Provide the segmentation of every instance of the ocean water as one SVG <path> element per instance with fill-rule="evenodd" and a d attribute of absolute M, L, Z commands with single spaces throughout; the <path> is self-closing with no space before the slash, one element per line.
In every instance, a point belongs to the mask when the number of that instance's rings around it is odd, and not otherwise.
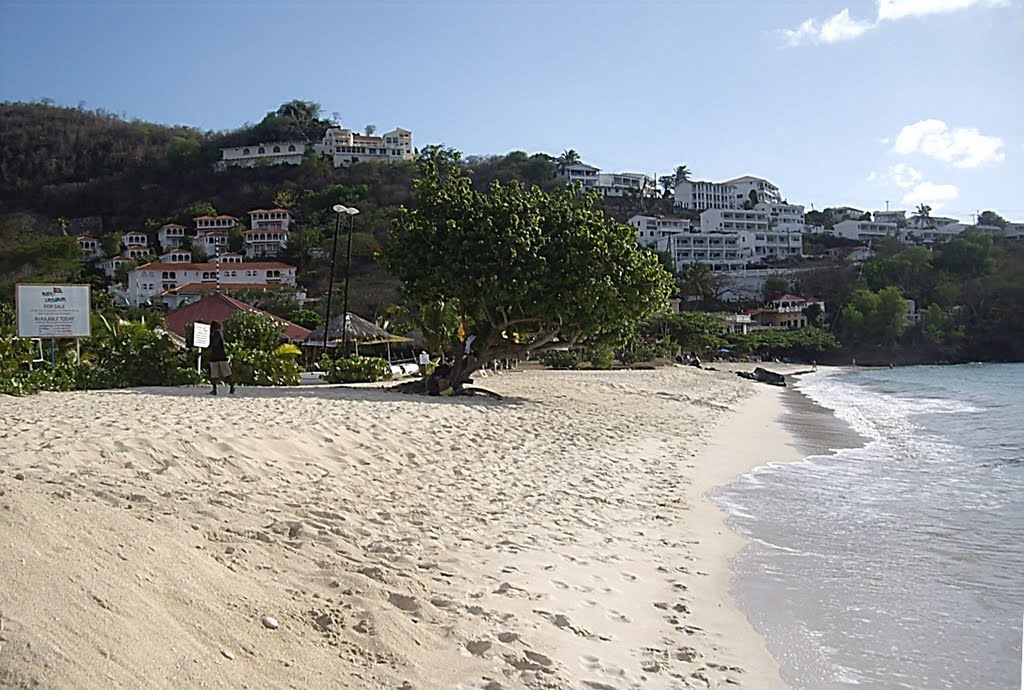
<path fill-rule="evenodd" d="M 784 679 L 794 688 L 834 689 L 845 688 L 1019 688 L 1021 681 L 1021 631 L 1024 614 L 1024 364 L 976 364 L 955 366 L 841 370 L 807 375 L 796 388 L 840 417 L 865 439 L 865 445 L 786 464 L 768 464 L 718 491 L 714 497 L 730 511 L 732 524 L 751 541 L 734 559 L 736 597 L 779 661 Z"/>

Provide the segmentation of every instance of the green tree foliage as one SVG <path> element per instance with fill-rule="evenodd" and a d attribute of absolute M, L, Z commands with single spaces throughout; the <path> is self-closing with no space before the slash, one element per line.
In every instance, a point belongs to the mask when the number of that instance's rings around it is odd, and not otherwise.
<path fill-rule="evenodd" d="M 685 181 L 689 181 L 691 178 L 691 172 L 687 165 L 681 165 L 677 167 L 675 173 L 675 184 L 677 185 L 681 182 Z"/>
<path fill-rule="evenodd" d="M 968 230 L 948 242 L 934 262 L 935 267 L 956 276 L 964 278 L 975 278 L 991 272 L 996 265 L 996 255 L 992 236 L 986 233 L 974 230 Z"/>
<path fill-rule="evenodd" d="M 996 226 L 1001 228 L 1005 227 L 1008 223 L 1005 218 L 990 210 L 986 210 L 980 214 L 977 220 L 978 225 Z"/>
<path fill-rule="evenodd" d="M 224 336 L 235 382 L 244 385 L 298 385 L 300 378 L 300 370 L 297 360 L 301 352 L 297 346 L 281 343 L 286 326 L 267 316 L 253 312 L 237 311 L 224 324 Z"/>
<path fill-rule="evenodd" d="M 722 334 L 724 323 L 717 314 L 695 311 L 685 311 L 674 313 L 665 311 L 654 315 L 638 325 L 637 332 L 641 340 L 649 344 L 654 344 L 669 341 L 685 352 L 693 352 L 703 355 L 714 352 L 725 344 Z M 667 353 L 671 357 L 675 352 Z"/>
<path fill-rule="evenodd" d="M 699 262 L 695 262 L 688 265 L 681 278 L 683 295 L 690 297 L 696 297 L 698 302 L 702 303 L 715 294 L 716 283 L 714 274 L 707 264 Z"/>
<path fill-rule="evenodd" d="M 427 165 L 424 178 L 417 183 L 418 206 L 401 214 L 380 259 L 403 283 L 403 291 L 413 304 L 428 304 L 436 301 L 455 302 L 467 333 L 477 336 L 470 362 L 458 363 L 452 379 L 458 383 L 487 360 L 504 357 L 520 357 L 554 347 L 556 343 L 579 346 L 619 336 L 636 322 L 662 308 L 671 289 L 671 278 L 659 265 L 655 256 L 637 246 L 634 229 L 609 219 L 594 209 L 592 197 L 579 198 L 570 188 L 548 193 L 536 187 L 494 184 L 487 192 L 473 191 L 469 178 L 455 171 L 443 179 L 434 165 Z"/>
<path fill-rule="evenodd" d="M 582 161 L 579 153 L 573 149 L 569 149 L 564 151 L 557 159 L 557 166 L 559 171 L 562 171 L 569 167 L 580 164 Z"/>
<path fill-rule="evenodd" d="M 740 354 L 756 354 L 768 359 L 777 357 L 786 358 L 813 359 L 840 348 L 840 343 L 833 334 L 819 328 L 810 327 L 791 331 L 774 329 L 759 330 L 744 334 L 731 334 L 727 336 L 730 348 Z"/>
<path fill-rule="evenodd" d="M 378 357 L 367 357 L 356 355 L 352 355 L 342 358 L 324 358 L 322 378 L 329 383 L 365 383 L 392 379 L 392 370 L 387 361 Z"/>
<path fill-rule="evenodd" d="M 903 332 L 906 309 L 906 303 L 899 287 L 891 286 L 875 292 L 865 289 L 859 289 L 854 292 L 850 301 L 842 310 L 839 319 L 839 326 L 844 342 L 861 345 L 889 345 L 895 342 Z"/>
<path fill-rule="evenodd" d="M 782 275 L 778 273 L 773 273 L 768 275 L 762 288 L 762 297 L 765 302 L 773 300 L 790 291 L 791 287 L 789 281 Z"/>

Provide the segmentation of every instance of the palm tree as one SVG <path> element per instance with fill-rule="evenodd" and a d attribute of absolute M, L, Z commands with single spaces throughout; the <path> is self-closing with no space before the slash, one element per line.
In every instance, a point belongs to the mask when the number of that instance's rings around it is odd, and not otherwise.
<path fill-rule="evenodd" d="M 689 181 L 691 178 L 691 173 L 686 165 L 681 165 L 677 167 L 675 174 L 675 180 L 677 185 L 681 182 L 685 181 Z"/>
<path fill-rule="evenodd" d="M 659 177 L 658 180 L 663 189 L 663 197 L 667 198 L 673 195 L 676 179 L 675 175 L 665 175 Z"/>
<path fill-rule="evenodd" d="M 707 264 L 699 262 L 694 262 L 688 266 L 682 276 L 684 292 L 688 295 L 697 296 L 699 301 L 702 302 L 708 297 L 714 295 L 715 287 L 715 277 L 711 269 Z"/>
<path fill-rule="evenodd" d="M 581 163 L 581 158 L 577 151 L 570 149 L 565 151 L 558 157 L 557 161 L 559 171 L 562 171 L 569 166 L 576 165 Z"/>
<path fill-rule="evenodd" d="M 925 226 L 930 217 L 932 209 L 929 205 L 922 203 L 917 208 L 914 216 L 918 221 L 919 226 Z"/>

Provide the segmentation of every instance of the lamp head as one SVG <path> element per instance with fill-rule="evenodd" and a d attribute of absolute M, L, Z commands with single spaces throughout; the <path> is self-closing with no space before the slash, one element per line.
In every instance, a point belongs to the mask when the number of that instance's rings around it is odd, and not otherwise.
<path fill-rule="evenodd" d="M 358 209 L 354 207 L 349 207 L 345 209 L 345 212 L 351 216 L 353 216 L 359 213 Z"/>
<path fill-rule="evenodd" d="M 349 210 L 348 208 L 340 204 L 335 204 L 332 208 L 334 212 L 339 213 L 348 212 Z"/>

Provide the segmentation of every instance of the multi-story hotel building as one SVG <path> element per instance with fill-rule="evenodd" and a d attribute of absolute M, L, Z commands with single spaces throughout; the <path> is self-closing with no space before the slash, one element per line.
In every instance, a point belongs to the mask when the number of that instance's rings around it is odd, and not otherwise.
<path fill-rule="evenodd" d="M 256 287 L 295 286 L 295 267 L 279 262 L 257 262 L 226 264 L 209 263 L 174 263 L 152 262 L 129 271 L 127 297 L 130 304 L 137 306 L 145 303 L 166 291 L 175 290 L 194 283 L 206 285 L 213 289 L 219 284 L 225 288 L 244 289 Z"/>

